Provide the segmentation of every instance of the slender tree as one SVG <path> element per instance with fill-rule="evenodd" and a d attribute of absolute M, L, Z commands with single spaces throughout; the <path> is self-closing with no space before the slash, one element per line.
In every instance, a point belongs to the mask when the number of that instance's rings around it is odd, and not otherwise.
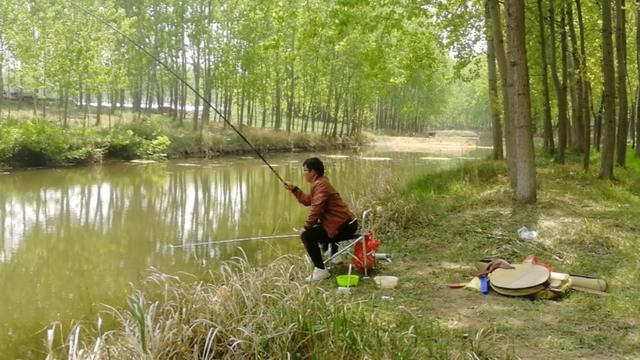
<path fill-rule="evenodd" d="M 515 141 L 513 126 L 511 107 L 510 102 L 511 102 L 509 88 L 511 84 L 511 79 L 509 79 L 509 72 L 507 68 L 507 61 L 505 49 L 500 8 L 497 0 L 488 0 L 489 4 L 493 36 L 495 47 L 496 58 L 500 75 L 502 93 L 503 109 L 503 115 L 505 127 L 505 133 L 506 155 L 509 177 L 511 185 L 515 188 L 517 183 L 517 161 Z"/>
<path fill-rule="evenodd" d="M 554 154 L 555 150 L 551 118 L 551 108 L 549 92 L 548 70 L 547 55 L 547 50 L 544 27 L 544 19 L 542 7 L 542 0 L 538 0 L 537 3 L 540 42 L 542 65 L 542 80 L 544 101 L 543 102 L 544 111 L 543 130 L 543 143 L 544 151 L 550 154 Z"/>
<path fill-rule="evenodd" d="M 625 7 L 624 0 L 616 0 L 615 12 L 616 14 L 616 49 L 617 71 L 618 78 L 617 81 L 618 118 L 617 141 L 616 140 L 617 155 L 616 160 L 618 165 L 625 166 L 628 131 L 628 117 L 627 80 L 627 62 L 626 58 L 627 54 L 626 43 L 626 30 Z"/>
<path fill-rule="evenodd" d="M 562 80 L 559 75 L 558 71 L 555 28 L 556 28 L 555 9 L 554 11 L 553 1 L 549 1 L 549 24 L 551 44 L 551 71 L 554 85 L 556 92 L 558 112 L 558 146 L 556 156 L 556 161 L 563 165 L 566 146 L 566 125 L 568 121 L 567 116 L 566 77 L 566 67 L 565 63 L 566 45 L 565 36 L 564 38 L 561 31 L 562 70 Z"/>
<path fill-rule="evenodd" d="M 492 122 L 493 140 L 493 158 L 497 160 L 504 159 L 503 150 L 502 127 L 499 108 L 499 101 L 497 87 L 497 73 L 494 41 L 493 37 L 492 22 L 489 0 L 485 0 L 485 18 L 487 50 L 489 103 Z"/>
<path fill-rule="evenodd" d="M 604 91 L 604 102 L 603 129 L 601 157 L 600 178 L 609 179 L 613 178 L 613 172 L 615 145 L 616 126 L 615 91 L 615 75 L 613 53 L 612 28 L 612 15 L 611 0 L 602 0 L 602 67 Z"/>

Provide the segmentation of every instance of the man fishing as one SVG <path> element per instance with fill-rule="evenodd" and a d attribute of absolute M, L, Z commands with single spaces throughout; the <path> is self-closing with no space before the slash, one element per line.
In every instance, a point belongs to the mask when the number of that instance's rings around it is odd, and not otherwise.
<path fill-rule="evenodd" d="M 329 271 L 325 269 L 320 246 L 327 246 L 331 243 L 332 255 L 338 251 L 335 243 L 353 237 L 358 227 L 358 221 L 341 198 L 339 194 L 324 175 L 324 163 L 319 159 L 315 157 L 305 160 L 303 164 L 304 171 L 303 175 L 306 182 L 311 183 L 311 190 L 309 194 L 305 193 L 289 181 L 284 181 L 284 186 L 293 193 L 296 198 L 302 205 L 311 207 L 308 217 L 304 225 L 304 229 L 300 235 L 307 252 L 315 267 L 311 275 L 305 281 L 317 281 L 331 277 Z"/>

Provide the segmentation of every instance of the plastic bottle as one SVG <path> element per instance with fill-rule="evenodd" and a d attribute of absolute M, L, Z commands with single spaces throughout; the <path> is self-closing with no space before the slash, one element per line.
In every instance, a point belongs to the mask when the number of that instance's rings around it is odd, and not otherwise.
<path fill-rule="evenodd" d="M 489 285 L 488 283 L 489 281 L 486 275 L 484 275 L 480 277 L 480 289 L 481 293 L 485 295 L 489 293 Z"/>

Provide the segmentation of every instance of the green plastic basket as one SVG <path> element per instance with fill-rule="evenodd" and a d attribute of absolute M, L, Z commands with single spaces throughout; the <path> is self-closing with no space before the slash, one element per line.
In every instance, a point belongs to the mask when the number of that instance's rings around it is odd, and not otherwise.
<path fill-rule="evenodd" d="M 359 281 L 359 275 L 355 275 L 351 274 L 353 275 L 340 275 L 336 276 L 336 281 L 338 286 L 343 287 L 354 287 L 358 285 Z"/>

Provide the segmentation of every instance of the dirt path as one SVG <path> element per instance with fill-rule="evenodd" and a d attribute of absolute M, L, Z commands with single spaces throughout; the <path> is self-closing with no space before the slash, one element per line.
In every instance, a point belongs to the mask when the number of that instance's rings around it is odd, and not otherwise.
<path fill-rule="evenodd" d="M 374 143 L 372 144 L 377 150 L 384 151 L 413 152 L 426 152 L 447 155 L 462 155 L 479 148 L 484 148 L 479 145 L 479 135 L 471 131 L 442 131 L 438 132 L 434 132 L 434 136 L 426 137 L 383 136 L 379 135 L 374 136 Z"/>

